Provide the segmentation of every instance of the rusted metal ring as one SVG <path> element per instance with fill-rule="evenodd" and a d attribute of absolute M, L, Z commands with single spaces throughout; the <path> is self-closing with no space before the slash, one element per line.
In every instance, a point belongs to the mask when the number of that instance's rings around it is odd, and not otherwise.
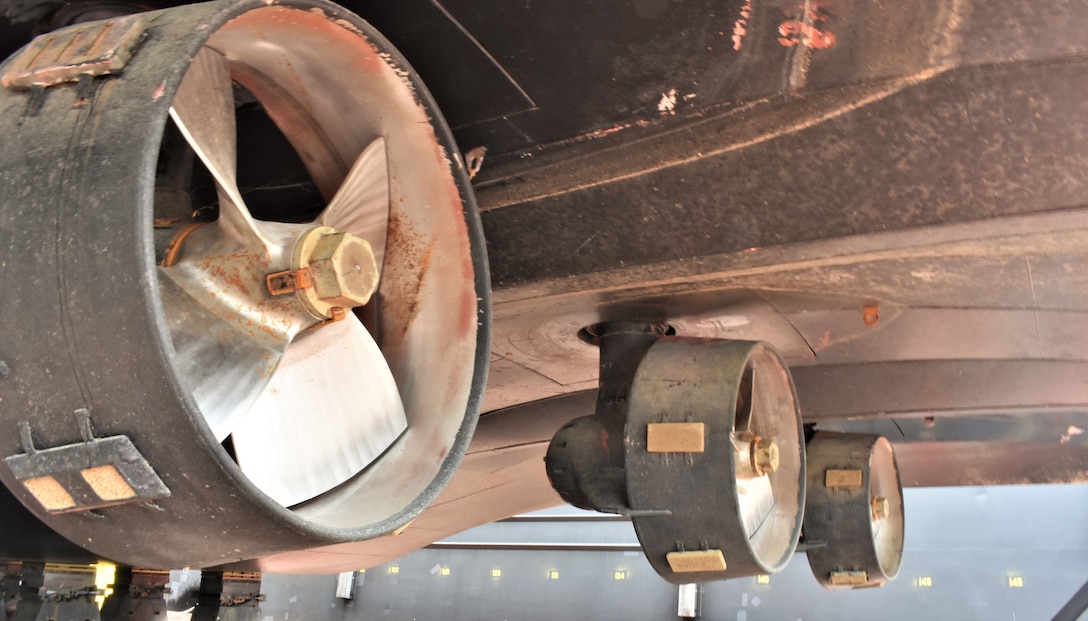
<path fill-rule="evenodd" d="M 164 257 L 160 264 L 163 267 L 171 267 L 175 265 L 179 258 L 181 246 L 190 235 L 198 229 L 208 224 L 208 222 L 201 222 L 190 225 L 177 233 L 164 250 Z"/>

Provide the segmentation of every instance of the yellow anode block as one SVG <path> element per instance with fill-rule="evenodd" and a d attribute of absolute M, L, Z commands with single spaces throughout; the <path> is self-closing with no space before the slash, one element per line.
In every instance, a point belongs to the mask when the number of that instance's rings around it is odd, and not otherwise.
<path fill-rule="evenodd" d="M 827 469 L 825 475 L 825 487 L 832 489 L 838 488 L 855 489 L 862 487 L 863 481 L 863 474 L 861 470 L 855 469 Z"/>
<path fill-rule="evenodd" d="M 102 500 L 109 501 L 126 500 L 138 496 L 114 465 L 105 465 L 81 470 L 82 477 Z"/>
<path fill-rule="evenodd" d="M 830 573 L 830 583 L 835 586 L 862 586 L 868 583 L 867 571 L 839 571 Z"/>
<path fill-rule="evenodd" d="M 726 561 L 721 550 L 706 550 L 675 552 L 668 553 L 666 557 L 668 564 L 675 573 L 721 572 L 727 569 Z"/>
<path fill-rule="evenodd" d="M 647 450 L 651 453 L 702 453 L 705 449 L 705 423 L 653 423 L 648 425 L 647 434 Z"/>
<path fill-rule="evenodd" d="M 64 487 L 53 476 L 44 476 L 24 480 L 23 484 L 47 510 L 52 512 L 72 508 L 77 503 Z"/>

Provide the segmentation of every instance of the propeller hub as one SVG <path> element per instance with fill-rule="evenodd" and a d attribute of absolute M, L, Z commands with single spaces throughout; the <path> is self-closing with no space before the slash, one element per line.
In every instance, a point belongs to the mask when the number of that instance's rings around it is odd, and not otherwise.
<path fill-rule="evenodd" d="M 874 497 L 871 502 L 872 519 L 878 521 L 886 518 L 890 513 L 890 503 L 888 499 L 883 497 Z"/>
<path fill-rule="evenodd" d="M 295 246 L 293 266 L 296 270 L 308 268 L 313 275 L 313 287 L 298 290 L 299 297 L 308 310 L 320 317 L 331 318 L 335 308 L 347 309 L 365 305 L 378 287 L 379 273 L 374 254 L 369 242 L 350 233 L 338 231 L 330 227 L 317 227 L 302 234 Z"/>
<path fill-rule="evenodd" d="M 753 470 L 757 476 L 775 472 L 779 468 L 780 456 L 779 448 L 773 440 L 758 437 L 752 441 L 750 452 Z"/>

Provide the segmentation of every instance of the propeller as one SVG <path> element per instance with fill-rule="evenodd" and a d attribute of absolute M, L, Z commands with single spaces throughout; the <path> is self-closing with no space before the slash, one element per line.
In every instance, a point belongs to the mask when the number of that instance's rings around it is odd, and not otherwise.
<path fill-rule="evenodd" d="M 225 57 L 206 47 L 198 52 L 178 89 L 170 113 L 182 134 L 215 179 L 219 198 L 219 225 L 223 232 L 244 241 L 256 242 L 267 248 L 270 244 L 263 237 L 257 224 L 248 211 L 237 187 L 236 170 L 236 127 L 233 88 Z"/>
<path fill-rule="evenodd" d="M 900 569 L 904 540 L 903 501 L 901 481 L 892 446 L 886 438 L 874 435 L 825 431 L 816 431 L 807 444 L 808 473 L 804 523 L 806 541 L 821 543 L 808 550 L 809 565 L 818 582 L 827 589 L 874 587 L 895 579 Z"/>
<path fill-rule="evenodd" d="M 363 149 L 325 209 L 314 223 L 298 224 L 258 221 L 251 215 L 237 186 L 235 110 L 229 64 L 220 53 L 205 47 L 195 57 L 179 88 L 169 112 L 185 138 L 216 181 L 220 213 L 217 222 L 186 234 L 175 263 L 161 267 L 161 296 L 177 354 L 177 367 L 218 441 L 231 437 L 239 466 L 251 481 L 281 505 L 290 506 L 309 500 L 347 481 L 384 452 L 408 426 L 395 380 L 375 340 L 350 308 L 336 307 L 322 317 L 298 295 L 272 295 L 266 287 L 265 276 L 276 272 L 298 270 L 299 248 L 322 246 L 322 239 L 349 239 L 353 254 L 348 262 L 337 257 L 313 268 L 334 286 L 371 265 L 355 257 L 372 251 L 380 270 L 388 228 L 389 180 L 384 139 L 378 138 Z M 310 285 L 310 297 L 325 295 Z M 319 240 L 303 247 L 301 239 Z"/>
<path fill-rule="evenodd" d="M 233 430 L 233 440 L 238 462 L 251 481 L 284 506 L 298 504 L 351 478 L 384 452 L 406 428 L 406 419 L 396 384 L 379 349 L 364 326 L 353 315 L 345 319 L 298 336 L 287 349 L 275 373 L 257 398 L 250 415 L 240 420 Z"/>
<path fill-rule="evenodd" d="M 640 362 L 626 404 L 625 462 L 627 490 L 636 532 L 651 565 L 670 582 L 682 584 L 781 571 L 793 554 L 799 537 L 804 503 L 805 458 L 801 420 L 788 370 L 779 355 L 766 343 L 666 336 L 653 345 Z M 676 441 L 651 443 L 650 439 L 671 424 Z"/>
<path fill-rule="evenodd" d="M 880 438 L 873 445 L 870 463 L 869 491 L 870 507 L 870 525 L 876 557 L 883 571 L 890 579 L 897 575 L 902 555 L 904 533 L 903 528 L 903 498 L 901 480 L 892 445 L 884 438 Z"/>
<path fill-rule="evenodd" d="M 745 369 L 738 389 L 733 441 L 736 458 L 736 476 L 739 513 L 748 538 L 752 538 L 775 509 L 774 480 L 779 458 L 777 445 L 771 436 L 768 421 L 763 420 L 770 417 L 767 403 L 754 367 L 749 366 Z"/>

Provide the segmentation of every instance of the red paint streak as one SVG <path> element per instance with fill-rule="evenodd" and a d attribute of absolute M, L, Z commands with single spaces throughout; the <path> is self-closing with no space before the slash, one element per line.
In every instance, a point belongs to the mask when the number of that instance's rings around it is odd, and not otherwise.
<path fill-rule="evenodd" d="M 455 224 L 448 230 L 448 234 L 464 241 L 464 251 L 461 268 L 467 282 L 475 282 L 475 266 L 470 252 L 469 233 L 462 211 L 464 207 L 459 188 L 452 175 L 444 182 L 449 208 L 454 212 L 452 220 Z M 461 298 L 455 302 L 451 300 L 451 306 L 456 303 L 455 307 L 451 308 L 451 313 L 460 313 L 455 318 L 457 337 L 463 338 L 476 333 L 478 320 L 476 292 L 474 285 L 463 289 Z M 453 160 L 447 156 L 447 152 L 438 140 L 434 138 L 433 146 L 438 165 L 449 169 Z"/>
<path fill-rule="evenodd" d="M 162 83 L 154 90 L 153 95 L 153 101 L 158 101 L 164 96 L 165 92 L 165 83 Z"/>

